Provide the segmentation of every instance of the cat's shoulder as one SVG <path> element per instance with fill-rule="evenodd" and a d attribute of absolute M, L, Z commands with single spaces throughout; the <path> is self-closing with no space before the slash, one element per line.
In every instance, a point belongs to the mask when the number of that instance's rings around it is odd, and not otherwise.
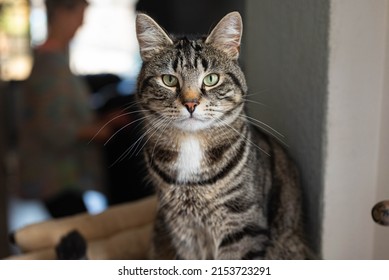
<path fill-rule="evenodd" d="M 288 146 L 284 139 L 281 139 L 280 137 L 268 132 L 261 129 L 256 126 L 250 125 L 250 129 L 252 134 L 253 143 L 256 147 L 256 148 L 261 150 L 265 155 L 271 159 L 279 161 L 280 160 L 287 162 L 289 162 L 293 164 L 293 160 L 290 154 Z"/>

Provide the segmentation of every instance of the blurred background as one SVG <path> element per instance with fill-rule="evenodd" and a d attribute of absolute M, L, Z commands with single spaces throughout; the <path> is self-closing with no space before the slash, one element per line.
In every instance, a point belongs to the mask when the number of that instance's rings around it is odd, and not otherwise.
<path fill-rule="evenodd" d="M 103 114 L 113 109 L 121 109 L 132 102 L 137 74 L 141 65 L 134 29 L 134 21 L 137 10 L 151 14 L 168 32 L 206 34 L 228 11 L 240 11 L 244 21 L 244 33 L 240 62 L 247 76 L 250 97 L 254 102 L 249 103 L 248 110 L 251 116 L 265 122 L 283 134 L 289 149 L 300 168 L 304 195 L 304 215 L 309 242 L 318 254 L 327 259 L 389 259 L 389 229 L 373 223 L 369 212 L 376 202 L 389 198 L 389 150 L 387 145 L 389 141 L 388 112 L 385 108 L 389 105 L 389 1 L 338 0 L 244 0 L 90 0 L 83 24 L 70 44 L 69 64 L 73 72 L 85 80 L 91 92 L 91 104 L 97 114 Z M 47 35 L 47 21 L 42 0 L 0 0 L 0 224 L 0 257 L 7 256 L 12 250 L 7 239 L 8 233 L 21 225 L 18 221 L 30 222 L 50 218 L 38 205 L 10 205 L 8 196 L 18 186 L 18 132 L 20 128 L 20 101 L 22 94 L 20 86 L 29 75 L 33 62 L 32 49 L 44 42 Z M 98 195 L 91 195 L 91 205 L 100 211 L 108 205 L 135 200 L 152 192 L 143 182 L 144 173 L 140 158 L 126 155 L 126 149 L 140 136 L 135 125 L 122 130 L 106 145 L 101 147 L 105 159 L 108 190 L 103 199 Z"/>
<path fill-rule="evenodd" d="M 141 64 L 135 32 L 135 19 L 137 10 L 148 13 L 170 32 L 178 34 L 191 33 L 202 35 L 207 34 L 211 27 L 227 13 L 236 10 L 244 12 L 244 3 L 239 1 L 187 2 L 180 1 L 90 0 L 84 14 L 83 23 L 69 44 L 69 66 L 71 71 L 86 82 L 90 93 L 89 104 L 98 116 L 102 116 L 113 111 L 130 113 L 129 123 L 139 118 L 138 109 L 133 103 L 137 76 Z M 33 82 L 25 83 L 32 71 L 34 63 L 34 49 L 38 48 L 47 41 L 50 30 L 49 21 L 46 12 L 45 0 L 0 0 L 0 64 L 1 98 L 1 193 L 0 258 L 15 252 L 15 248 L 9 246 L 7 238 L 8 233 L 29 224 L 53 218 L 52 214 L 47 211 L 47 203 L 38 199 L 19 199 L 18 191 L 21 185 L 20 166 L 24 159 L 20 152 L 21 134 L 25 128 L 23 118 L 25 111 L 22 105 L 30 86 L 34 86 Z M 110 205 L 132 201 L 152 194 L 153 190 L 148 185 L 142 155 L 137 149 L 143 145 L 136 141 L 140 138 L 139 126 L 134 121 L 134 125 L 117 128 L 105 144 L 97 144 L 103 155 L 104 188 L 102 192 L 90 191 L 85 192 L 82 199 L 88 211 L 93 214 L 101 212 Z M 62 196 L 60 200 L 56 199 L 53 207 L 57 209 L 73 203 Z M 176 14 L 181 9 L 192 12 L 187 14 Z M 130 153 L 127 148 L 136 143 L 135 149 Z M 82 4 L 86 1 L 67 1 Z M 47 79 L 48 84 L 57 77 Z M 71 15 L 68 20 L 71 25 Z M 67 32 L 64 25 L 63 32 Z"/>

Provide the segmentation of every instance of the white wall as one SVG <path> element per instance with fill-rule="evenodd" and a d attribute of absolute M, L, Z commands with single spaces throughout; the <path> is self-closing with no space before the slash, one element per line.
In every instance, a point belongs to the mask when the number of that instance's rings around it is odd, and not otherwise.
<path fill-rule="evenodd" d="M 389 198 L 389 19 L 389 0 L 296 0 L 292 1 L 272 0 L 247 0 L 245 27 L 245 52 L 246 70 L 251 98 L 266 105 L 252 104 L 249 109 L 253 116 L 271 125 L 285 135 L 291 152 L 302 171 L 305 205 L 305 213 L 311 244 L 327 259 L 389 259 L 389 228 L 377 225 L 371 219 L 371 209 L 375 203 Z"/>
<path fill-rule="evenodd" d="M 387 13 L 386 18 L 386 56 L 385 61 L 383 94 L 381 106 L 381 115 L 380 138 L 378 170 L 378 188 L 376 197 L 376 201 L 389 200 L 389 143 L 389 101 L 389 5 L 387 2 L 386 9 Z M 374 242 L 375 244 L 374 259 L 389 259 L 389 228 L 375 225 L 375 236 Z"/>
<path fill-rule="evenodd" d="M 381 235 L 374 233 L 380 227 L 371 222 L 371 208 L 377 201 L 378 181 L 384 187 L 388 188 L 387 166 L 379 165 L 388 163 L 388 141 L 384 142 L 388 137 L 388 127 L 386 121 L 388 113 L 381 110 L 388 107 L 388 83 L 384 91 L 385 79 L 384 73 L 385 65 L 385 55 L 387 51 L 386 38 L 388 27 L 388 0 L 367 1 L 363 0 L 331 0 L 330 32 L 329 43 L 330 48 L 329 63 L 329 70 L 327 132 L 327 157 L 325 167 L 323 239 L 323 257 L 327 259 L 370 259 L 376 257 L 389 258 L 389 228 L 381 228 Z M 375 237 L 382 238 L 376 243 L 386 247 L 386 252 L 375 253 Z"/>

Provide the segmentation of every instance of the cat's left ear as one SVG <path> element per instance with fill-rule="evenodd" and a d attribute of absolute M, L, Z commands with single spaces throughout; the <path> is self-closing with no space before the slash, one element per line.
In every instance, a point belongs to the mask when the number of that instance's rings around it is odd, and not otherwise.
<path fill-rule="evenodd" d="M 143 61 L 147 61 L 160 51 L 165 47 L 169 45 L 173 45 L 173 42 L 163 29 L 150 17 L 145 14 L 137 14 L 136 23 L 136 32 L 140 50 L 141 57 Z"/>
<path fill-rule="evenodd" d="M 212 31 L 205 41 L 206 44 L 211 44 L 216 48 L 223 51 L 232 59 L 236 60 L 239 56 L 240 47 L 243 28 L 242 18 L 238 12 L 231 12 L 221 19 L 220 21 Z"/>

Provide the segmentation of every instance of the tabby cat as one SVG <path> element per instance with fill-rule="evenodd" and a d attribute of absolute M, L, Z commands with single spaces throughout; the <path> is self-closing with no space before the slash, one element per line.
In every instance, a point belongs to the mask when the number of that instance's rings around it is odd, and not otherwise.
<path fill-rule="evenodd" d="M 228 14 L 221 20 L 207 37 L 195 39 L 179 38 L 169 35 L 151 18 L 144 14 L 137 14 L 136 29 L 143 65 L 139 76 L 137 97 L 145 118 L 145 144 L 144 151 L 151 182 L 156 187 L 159 203 L 151 259 L 306 259 L 308 250 L 303 240 L 301 204 L 301 197 L 296 169 L 280 145 L 273 138 L 262 133 L 252 126 L 244 111 L 247 88 L 244 75 L 237 63 L 242 32 L 242 19 L 237 11 Z"/>

